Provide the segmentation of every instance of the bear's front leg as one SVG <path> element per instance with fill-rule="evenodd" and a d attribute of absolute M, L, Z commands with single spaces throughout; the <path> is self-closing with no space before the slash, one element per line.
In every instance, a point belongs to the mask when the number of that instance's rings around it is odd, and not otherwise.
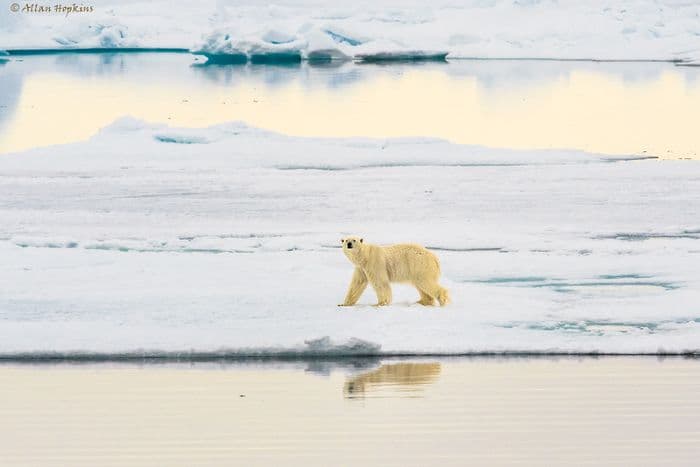
<path fill-rule="evenodd" d="M 343 304 L 338 305 L 341 306 L 351 306 L 355 304 L 358 300 L 365 289 L 368 283 L 367 278 L 364 272 L 359 268 L 355 268 L 355 270 L 350 284 Z"/>
<path fill-rule="evenodd" d="M 375 306 L 385 306 L 391 304 L 392 300 L 392 292 L 390 284 L 388 277 L 383 276 L 381 277 L 370 278 L 370 281 L 374 289 L 377 296 L 378 301 Z"/>

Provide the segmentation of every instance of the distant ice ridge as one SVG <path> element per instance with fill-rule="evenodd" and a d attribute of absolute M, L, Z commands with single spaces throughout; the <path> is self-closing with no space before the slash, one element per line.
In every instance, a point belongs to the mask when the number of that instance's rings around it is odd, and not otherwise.
<path fill-rule="evenodd" d="M 700 184 L 697 161 L 643 160 L 563 150 L 508 150 L 459 145 L 428 138 L 306 138 L 285 136 L 235 122 L 208 128 L 176 128 L 123 117 L 87 141 L 0 156 L 0 355 L 79 358 L 168 357 L 301 356 L 379 354 L 552 353 L 697 353 L 700 348 L 700 268 Z M 340 238 L 351 233 L 379 245 L 410 241 L 426 245 L 440 257 L 444 282 L 454 302 L 445 308 L 422 307 L 413 288 L 396 284 L 392 306 L 375 309 L 373 291 L 368 290 L 355 308 L 340 307 L 353 269 L 340 250 Z"/>
<path fill-rule="evenodd" d="M 369 40 L 328 28 L 310 27 L 307 23 L 296 33 L 285 33 L 274 30 L 240 36 L 230 32 L 225 28 L 216 31 L 205 37 L 204 41 L 191 49 L 192 53 L 204 55 L 209 58 L 209 63 L 236 63 L 250 61 L 254 63 L 291 62 L 304 60 L 317 61 L 328 61 L 353 59 L 361 61 L 444 61 L 449 51 L 413 49 L 397 41 L 385 40 Z"/>
<path fill-rule="evenodd" d="M 135 48 L 182 48 L 205 54 L 214 62 L 232 62 L 248 60 L 264 63 L 299 60 L 334 60 L 338 59 L 379 60 L 455 58 L 517 58 L 663 60 L 700 60 L 700 3 L 669 0 L 621 0 L 609 3 L 494 0 L 435 1 L 428 4 L 414 0 L 401 0 L 381 3 L 359 0 L 346 5 L 322 4 L 310 0 L 272 5 L 251 0 L 247 1 L 162 2 L 96 0 L 94 12 L 64 19 L 59 15 L 15 14 L 6 9 L 0 11 L 0 49 Z"/>
<path fill-rule="evenodd" d="M 139 161 L 166 150 L 169 155 L 195 152 L 216 155 L 217 163 L 232 167 L 264 167 L 287 171 L 338 171 L 384 167 L 437 166 L 512 166 L 554 164 L 588 164 L 601 162 L 610 163 L 645 159 L 650 156 L 633 154 L 625 155 L 593 154 L 578 150 L 516 150 L 453 144 L 443 139 L 422 137 L 376 138 L 313 138 L 293 137 L 249 126 L 242 122 L 232 122 L 205 128 L 174 128 L 164 124 L 154 124 L 128 117 L 123 117 L 104 128 L 88 143 L 80 143 L 56 148 L 76 163 L 79 159 L 87 167 L 103 167 L 122 164 L 131 159 Z M 3 159 L 5 163 L 20 170 L 31 170 L 21 158 L 10 157 Z M 116 158 L 109 157 L 125 140 L 129 141 L 130 150 Z M 162 164 L 184 164 L 186 160 L 163 157 Z M 236 158 L 224 157 L 233 146 L 236 150 Z M 45 154 L 46 149 L 37 149 L 27 153 Z M 95 147 L 101 148 L 100 156 L 95 156 Z M 196 159 L 187 163 L 200 164 Z M 313 145 L 314 150 L 308 151 L 309 145 Z"/>

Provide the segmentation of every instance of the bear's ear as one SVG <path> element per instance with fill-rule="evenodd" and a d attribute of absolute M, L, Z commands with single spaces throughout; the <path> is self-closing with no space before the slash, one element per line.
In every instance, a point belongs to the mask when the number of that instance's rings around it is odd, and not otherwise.
<path fill-rule="evenodd" d="M 361 238 L 360 241 L 360 243 L 363 243 L 363 238 Z"/>
<path fill-rule="evenodd" d="M 345 240 L 343 239 L 340 240 L 342 245 L 343 242 L 344 243 Z"/>

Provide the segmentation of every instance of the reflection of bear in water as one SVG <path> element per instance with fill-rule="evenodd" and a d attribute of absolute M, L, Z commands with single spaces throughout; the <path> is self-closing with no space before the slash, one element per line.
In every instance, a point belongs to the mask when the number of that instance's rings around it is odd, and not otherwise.
<path fill-rule="evenodd" d="M 441 367 L 440 363 L 401 363 L 395 364 L 383 365 L 379 368 L 373 371 L 359 375 L 347 380 L 344 386 L 344 392 L 348 397 L 363 394 L 374 386 L 390 385 L 413 386 L 424 385 L 435 381 L 440 373 Z"/>
<path fill-rule="evenodd" d="M 365 243 L 362 238 L 354 237 L 349 237 L 341 240 L 344 253 L 355 266 L 355 270 L 344 303 L 340 306 L 351 306 L 357 302 L 368 283 L 372 285 L 376 293 L 378 300 L 377 306 L 389 305 L 392 300 L 392 293 L 390 283 L 409 283 L 415 286 L 420 294 L 419 304 L 426 305 L 434 305 L 435 299 L 442 306 L 449 302 L 448 290 L 437 284 L 440 276 L 440 266 L 438 258 L 431 252 L 421 246 L 413 244 L 400 244 L 384 247 Z"/>

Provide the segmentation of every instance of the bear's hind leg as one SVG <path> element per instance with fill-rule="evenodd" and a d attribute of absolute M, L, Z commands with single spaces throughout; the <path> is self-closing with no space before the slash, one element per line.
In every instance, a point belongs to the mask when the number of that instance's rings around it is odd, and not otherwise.
<path fill-rule="evenodd" d="M 437 299 L 440 305 L 443 306 L 449 302 L 448 290 L 440 286 L 437 282 L 427 281 L 416 282 L 416 286 L 421 292 L 421 298 L 423 298 L 423 293 L 424 293 L 435 299 Z"/>
<path fill-rule="evenodd" d="M 449 303 L 450 303 L 449 290 L 441 286 L 438 283 L 437 287 L 438 289 L 438 293 L 437 298 L 440 304 L 440 306 L 443 306 Z"/>
<path fill-rule="evenodd" d="M 420 296 L 420 300 L 416 303 L 426 306 L 433 306 L 435 302 L 435 298 L 430 295 L 419 288 L 418 289 Z"/>

